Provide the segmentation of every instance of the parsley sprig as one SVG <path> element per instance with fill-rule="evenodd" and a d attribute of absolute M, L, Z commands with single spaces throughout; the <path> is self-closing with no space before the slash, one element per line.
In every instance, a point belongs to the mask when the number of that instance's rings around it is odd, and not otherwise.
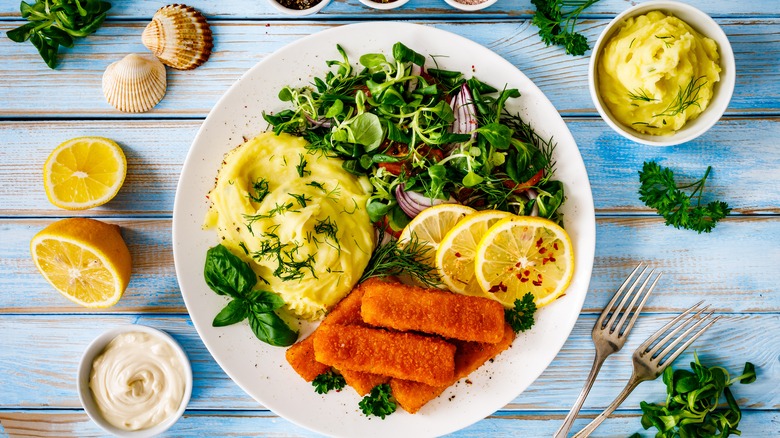
<path fill-rule="evenodd" d="M 507 322 L 513 329 L 517 333 L 525 331 L 531 328 L 534 324 L 534 314 L 537 308 L 535 303 L 533 294 L 528 292 L 520 299 L 516 299 L 514 303 L 514 307 L 509 309 L 505 309 L 505 318 Z"/>
<path fill-rule="evenodd" d="M 343 389 L 346 385 L 346 381 L 342 375 L 330 370 L 317 376 L 312 382 L 316 392 L 319 394 L 325 394 L 332 390 L 339 391 Z"/>
<path fill-rule="evenodd" d="M 731 210 L 726 202 L 720 201 L 713 201 L 705 205 L 701 205 L 705 182 L 711 170 L 709 166 L 702 178 L 690 184 L 678 186 L 674 179 L 673 171 L 668 168 L 662 167 L 652 161 L 644 163 L 643 168 L 639 173 L 639 177 L 641 185 L 639 189 L 640 200 L 645 203 L 648 207 L 653 208 L 666 220 L 666 224 L 679 229 L 681 228 L 693 230 L 699 233 L 712 231 L 718 221 L 728 215 Z M 694 189 L 689 195 L 682 189 Z"/>
<path fill-rule="evenodd" d="M 732 434 L 742 435 L 737 428 L 741 419 L 741 411 L 729 387 L 738 381 L 743 384 L 748 384 L 757 380 L 754 364 L 746 362 L 742 375 L 730 379 L 728 371 L 721 367 L 708 367 L 700 363 L 698 356 L 694 352 L 694 360 L 691 364 L 691 370 L 673 369 L 669 367 L 664 371 L 663 380 L 667 387 L 667 398 L 665 404 L 648 403 L 643 401 L 640 405 L 643 412 L 641 421 L 644 429 L 657 428 L 656 438 L 695 437 L 726 437 Z M 726 407 L 718 409 L 722 396 L 726 399 Z"/>
<path fill-rule="evenodd" d="M 384 383 L 373 388 L 370 393 L 359 402 L 359 406 L 362 412 L 368 416 L 378 416 L 382 419 L 396 411 L 396 403 L 392 398 L 391 389 L 388 383 Z"/>
<path fill-rule="evenodd" d="M 531 0 L 537 10 L 532 19 L 532 23 L 539 28 L 539 34 L 543 42 L 547 45 L 558 45 L 564 47 L 566 54 L 575 55 L 582 55 L 590 48 L 584 35 L 574 31 L 574 27 L 580 14 L 588 7 L 599 0 Z"/>

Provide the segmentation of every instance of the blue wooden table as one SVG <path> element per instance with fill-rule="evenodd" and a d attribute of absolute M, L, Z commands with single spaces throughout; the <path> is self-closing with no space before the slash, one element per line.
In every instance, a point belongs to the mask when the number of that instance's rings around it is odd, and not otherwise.
<path fill-rule="evenodd" d="M 286 44 L 310 33 L 351 22 L 369 20 L 407 20 L 452 31 L 492 49 L 518 67 L 542 89 L 564 117 L 581 150 L 593 189 L 597 218 L 597 246 L 591 286 L 583 311 L 566 345 L 537 381 L 510 404 L 455 436 L 550 436 L 557 428 L 580 390 L 594 354 L 589 334 L 597 314 L 633 265 L 644 260 L 666 274 L 650 301 L 623 351 L 607 361 L 575 426 L 576 431 L 611 401 L 630 375 L 630 352 L 664 321 L 703 298 L 724 318 L 694 345 L 702 360 L 738 372 L 746 360 L 757 365 L 759 383 L 734 388 L 744 413 L 740 429 L 746 437 L 780 437 L 780 109 L 780 3 L 776 0 L 689 0 L 715 18 L 732 41 L 737 65 L 736 90 L 726 115 L 710 132 L 690 143 L 672 148 L 654 148 L 629 142 L 611 131 L 598 116 L 587 92 L 587 57 L 567 57 L 559 48 L 543 46 L 530 23 L 530 0 L 503 0 L 479 13 L 453 11 L 442 0 L 413 0 L 396 11 L 374 11 L 353 0 L 335 0 L 316 16 L 300 19 L 279 15 L 264 0 L 189 1 L 207 16 L 214 29 L 215 52 L 205 65 L 191 72 L 169 71 L 168 95 L 152 112 L 135 115 L 118 113 L 103 100 L 100 83 L 105 66 L 131 52 L 145 52 L 139 35 L 162 1 L 156 0 L 114 0 L 109 20 L 97 33 L 66 50 L 58 71 L 49 71 L 30 44 L 13 44 L 3 33 L 21 24 L 17 0 L 0 3 L 0 237 L 0 376 L 0 431 L 11 436 L 82 436 L 103 435 L 81 410 L 75 382 L 77 362 L 88 343 L 107 328 L 134 322 L 167 330 L 182 344 L 192 361 L 195 379 L 192 398 L 185 416 L 168 433 L 173 436 L 257 435 L 262 436 L 317 436 L 271 413 L 240 390 L 211 358 L 192 325 L 178 289 L 171 250 L 171 217 L 176 184 L 187 150 L 204 117 L 222 93 L 249 67 Z M 34 268 L 28 249 L 31 236 L 54 220 L 80 214 L 119 224 L 135 261 L 131 284 L 119 304 L 105 311 L 89 311 L 73 305 L 51 288 Z M 128 158 L 128 178 L 116 199 L 103 207 L 77 214 L 57 209 L 46 200 L 41 177 L 43 162 L 54 147 L 68 138 L 87 135 L 109 136 L 121 144 Z M 663 221 L 637 199 L 638 172 L 644 160 L 655 160 L 687 178 L 699 178 L 709 164 L 713 167 L 707 190 L 735 209 L 710 235 L 664 227 Z M 643 383 L 595 435 L 624 437 L 641 430 L 639 401 L 663 401 L 665 394 L 661 381 Z M 603 0 L 589 9 L 580 27 L 592 44 L 610 19 L 635 2 L 627 0 Z M 691 360 L 693 348 L 677 361 L 683 367 Z"/>

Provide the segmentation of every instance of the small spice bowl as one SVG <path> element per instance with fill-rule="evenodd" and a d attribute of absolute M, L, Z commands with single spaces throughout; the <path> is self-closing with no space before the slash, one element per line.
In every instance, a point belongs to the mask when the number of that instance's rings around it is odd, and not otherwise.
<path fill-rule="evenodd" d="M 409 0 L 396 0 L 384 2 L 375 1 L 371 0 L 360 0 L 361 3 L 369 7 L 380 10 L 389 10 L 398 8 L 409 2 Z"/>
<path fill-rule="evenodd" d="M 675 1 L 658 0 L 641 3 L 629 8 L 611 21 L 602 32 L 594 46 L 589 64 L 588 81 L 591 98 L 602 119 L 616 132 L 626 138 L 642 144 L 656 146 L 671 146 L 691 141 L 706 132 L 721 118 L 728 106 L 734 90 L 736 71 L 736 66 L 731 45 L 726 35 L 718 24 L 708 15 L 702 11 L 687 4 Z M 704 111 L 695 118 L 687 121 L 683 128 L 670 135 L 651 135 L 638 132 L 618 121 L 611 113 L 600 95 L 598 80 L 598 66 L 604 47 L 618 28 L 626 19 L 646 14 L 652 11 L 660 11 L 674 16 L 685 22 L 703 36 L 714 40 L 718 46 L 719 62 L 721 68 L 720 79 L 714 86 L 712 99 Z"/>
<path fill-rule="evenodd" d="M 469 12 L 481 10 L 487 8 L 491 6 L 497 2 L 497 0 L 486 0 L 478 3 L 470 4 L 466 3 L 462 3 L 456 0 L 445 0 L 446 3 L 452 7 L 464 11 Z M 463 1 L 469 1 L 465 0 Z"/>
<path fill-rule="evenodd" d="M 288 7 L 284 5 L 277 0 L 267 0 L 271 5 L 280 12 L 288 15 L 297 16 L 305 16 L 314 14 L 318 12 L 326 6 L 331 0 L 320 0 L 320 2 L 308 8 L 304 9 L 296 9 Z"/>
<path fill-rule="evenodd" d="M 166 431 L 181 418 L 190 400 L 193 384 L 192 370 L 188 357 L 182 348 L 171 336 L 164 332 L 150 327 L 139 325 L 125 325 L 106 331 L 91 342 L 83 354 L 78 368 L 77 383 L 79 398 L 86 413 L 97 425 L 107 432 L 119 437 L 128 438 L 145 438 L 158 435 Z M 184 393 L 178 410 L 156 425 L 148 428 L 131 431 L 118 428 L 109 423 L 102 415 L 95 401 L 90 385 L 90 377 L 95 359 L 102 354 L 110 342 L 120 335 L 135 332 L 145 333 L 169 345 L 182 365 L 184 384 Z"/>

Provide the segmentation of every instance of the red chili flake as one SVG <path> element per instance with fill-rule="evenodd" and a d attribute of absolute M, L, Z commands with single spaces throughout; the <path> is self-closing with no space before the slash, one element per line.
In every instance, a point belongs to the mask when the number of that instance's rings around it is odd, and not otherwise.
<path fill-rule="evenodd" d="M 549 260 L 553 262 L 557 261 L 556 260 L 552 255 L 550 258 L 549 256 Z"/>
<path fill-rule="evenodd" d="M 499 284 L 499 285 L 502 292 L 506 292 L 508 289 L 508 287 L 502 283 Z"/>
<path fill-rule="evenodd" d="M 496 286 L 492 286 L 489 290 L 489 292 L 494 293 L 499 292 L 500 288 L 498 285 L 494 285 Z"/>
<path fill-rule="evenodd" d="M 459 258 L 461 257 L 461 253 L 457 252 L 455 253 L 455 257 Z"/>
<path fill-rule="evenodd" d="M 529 276 L 530 275 L 530 271 L 528 270 L 526 270 L 522 273 L 526 276 Z"/>
<path fill-rule="evenodd" d="M 515 265 L 515 267 L 519 267 L 517 268 L 521 267 L 521 263 L 519 262 L 518 261 Z"/>
<path fill-rule="evenodd" d="M 526 277 L 522 277 L 524 278 L 520 278 L 520 280 L 523 284 L 524 283 L 528 281 L 530 280 Z"/>
<path fill-rule="evenodd" d="M 551 259 L 547 258 L 543 258 L 542 260 L 542 264 L 545 265 L 546 265 L 546 263 Z"/>
<path fill-rule="evenodd" d="M 544 247 L 543 247 L 539 249 L 539 253 L 542 254 L 546 253 L 547 251 L 548 250 Z"/>
<path fill-rule="evenodd" d="M 558 246 L 557 242 L 554 242 L 553 245 L 554 249 L 557 250 L 558 250 Z"/>
<path fill-rule="evenodd" d="M 542 282 L 540 281 L 533 281 L 532 284 L 537 287 L 542 285 Z"/>
<path fill-rule="evenodd" d="M 515 274 L 516 278 L 518 278 L 522 283 L 523 279 L 522 275 L 521 273 L 517 273 Z M 526 280 L 527 282 L 527 279 Z"/>
<path fill-rule="evenodd" d="M 540 237 L 536 243 L 536 247 L 538 248 L 541 247 L 542 243 L 543 243 L 543 239 L 541 238 Z"/>

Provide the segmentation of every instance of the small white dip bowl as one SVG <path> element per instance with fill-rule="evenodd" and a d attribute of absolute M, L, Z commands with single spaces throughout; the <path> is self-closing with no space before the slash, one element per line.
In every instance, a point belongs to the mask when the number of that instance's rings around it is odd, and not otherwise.
<path fill-rule="evenodd" d="M 102 429 L 116 436 L 126 438 L 145 438 L 159 435 L 176 423 L 183 414 L 190 400 L 193 384 L 193 379 L 191 367 L 188 357 L 179 344 L 168 334 L 160 330 L 141 325 L 125 325 L 106 331 L 91 342 L 82 356 L 78 369 L 77 384 L 80 401 L 88 416 Z M 184 394 L 178 410 L 164 421 L 152 427 L 135 431 L 129 431 L 117 428 L 104 419 L 93 398 L 89 383 L 93 362 L 105 349 L 109 343 L 119 335 L 133 332 L 140 332 L 149 334 L 168 343 L 180 360 L 184 371 L 185 387 Z"/>
<path fill-rule="evenodd" d="M 589 65 L 588 76 L 589 89 L 594 105 L 605 122 L 619 134 L 638 143 L 655 146 L 672 146 L 690 141 L 706 132 L 721 118 L 728 106 L 734 90 L 736 71 L 734 56 L 729 40 L 718 24 L 707 14 L 687 4 L 675 1 L 659 0 L 642 3 L 632 7 L 620 14 L 606 26 L 594 46 Z M 687 121 L 684 127 L 673 134 L 660 136 L 641 133 L 619 122 L 613 117 L 600 95 L 598 87 L 598 63 L 605 44 L 610 38 L 618 25 L 628 18 L 645 14 L 657 10 L 671 14 L 685 22 L 705 37 L 711 38 L 717 43 L 721 69 L 719 82 L 715 84 L 712 99 L 706 109 L 695 119 Z"/>
<path fill-rule="evenodd" d="M 371 0 L 360 0 L 361 3 L 369 7 L 380 10 L 389 10 L 393 9 L 398 8 L 409 2 L 409 0 L 397 0 L 385 3 L 380 2 Z"/>
<path fill-rule="evenodd" d="M 318 12 L 326 6 L 331 0 L 322 0 L 316 5 L 310 8 L 306 9 L 294 9 L 286 7 L 282 5 L 276 0 L 268 0 L 269 3 L 277 10 L 282 13 L 294 16 L 305 16 L 314 14 Z"/>
<path fill-rule="evenodd" d="M 493 5 L 498 1 L 496 0 L 487 0 L 480 3 L 475 4 L 471 5 L 459 2 L 455 0 L 445 0 L 446 3 L 452 7 L 460 10 L 468 12 L 481 10 Z"/>

